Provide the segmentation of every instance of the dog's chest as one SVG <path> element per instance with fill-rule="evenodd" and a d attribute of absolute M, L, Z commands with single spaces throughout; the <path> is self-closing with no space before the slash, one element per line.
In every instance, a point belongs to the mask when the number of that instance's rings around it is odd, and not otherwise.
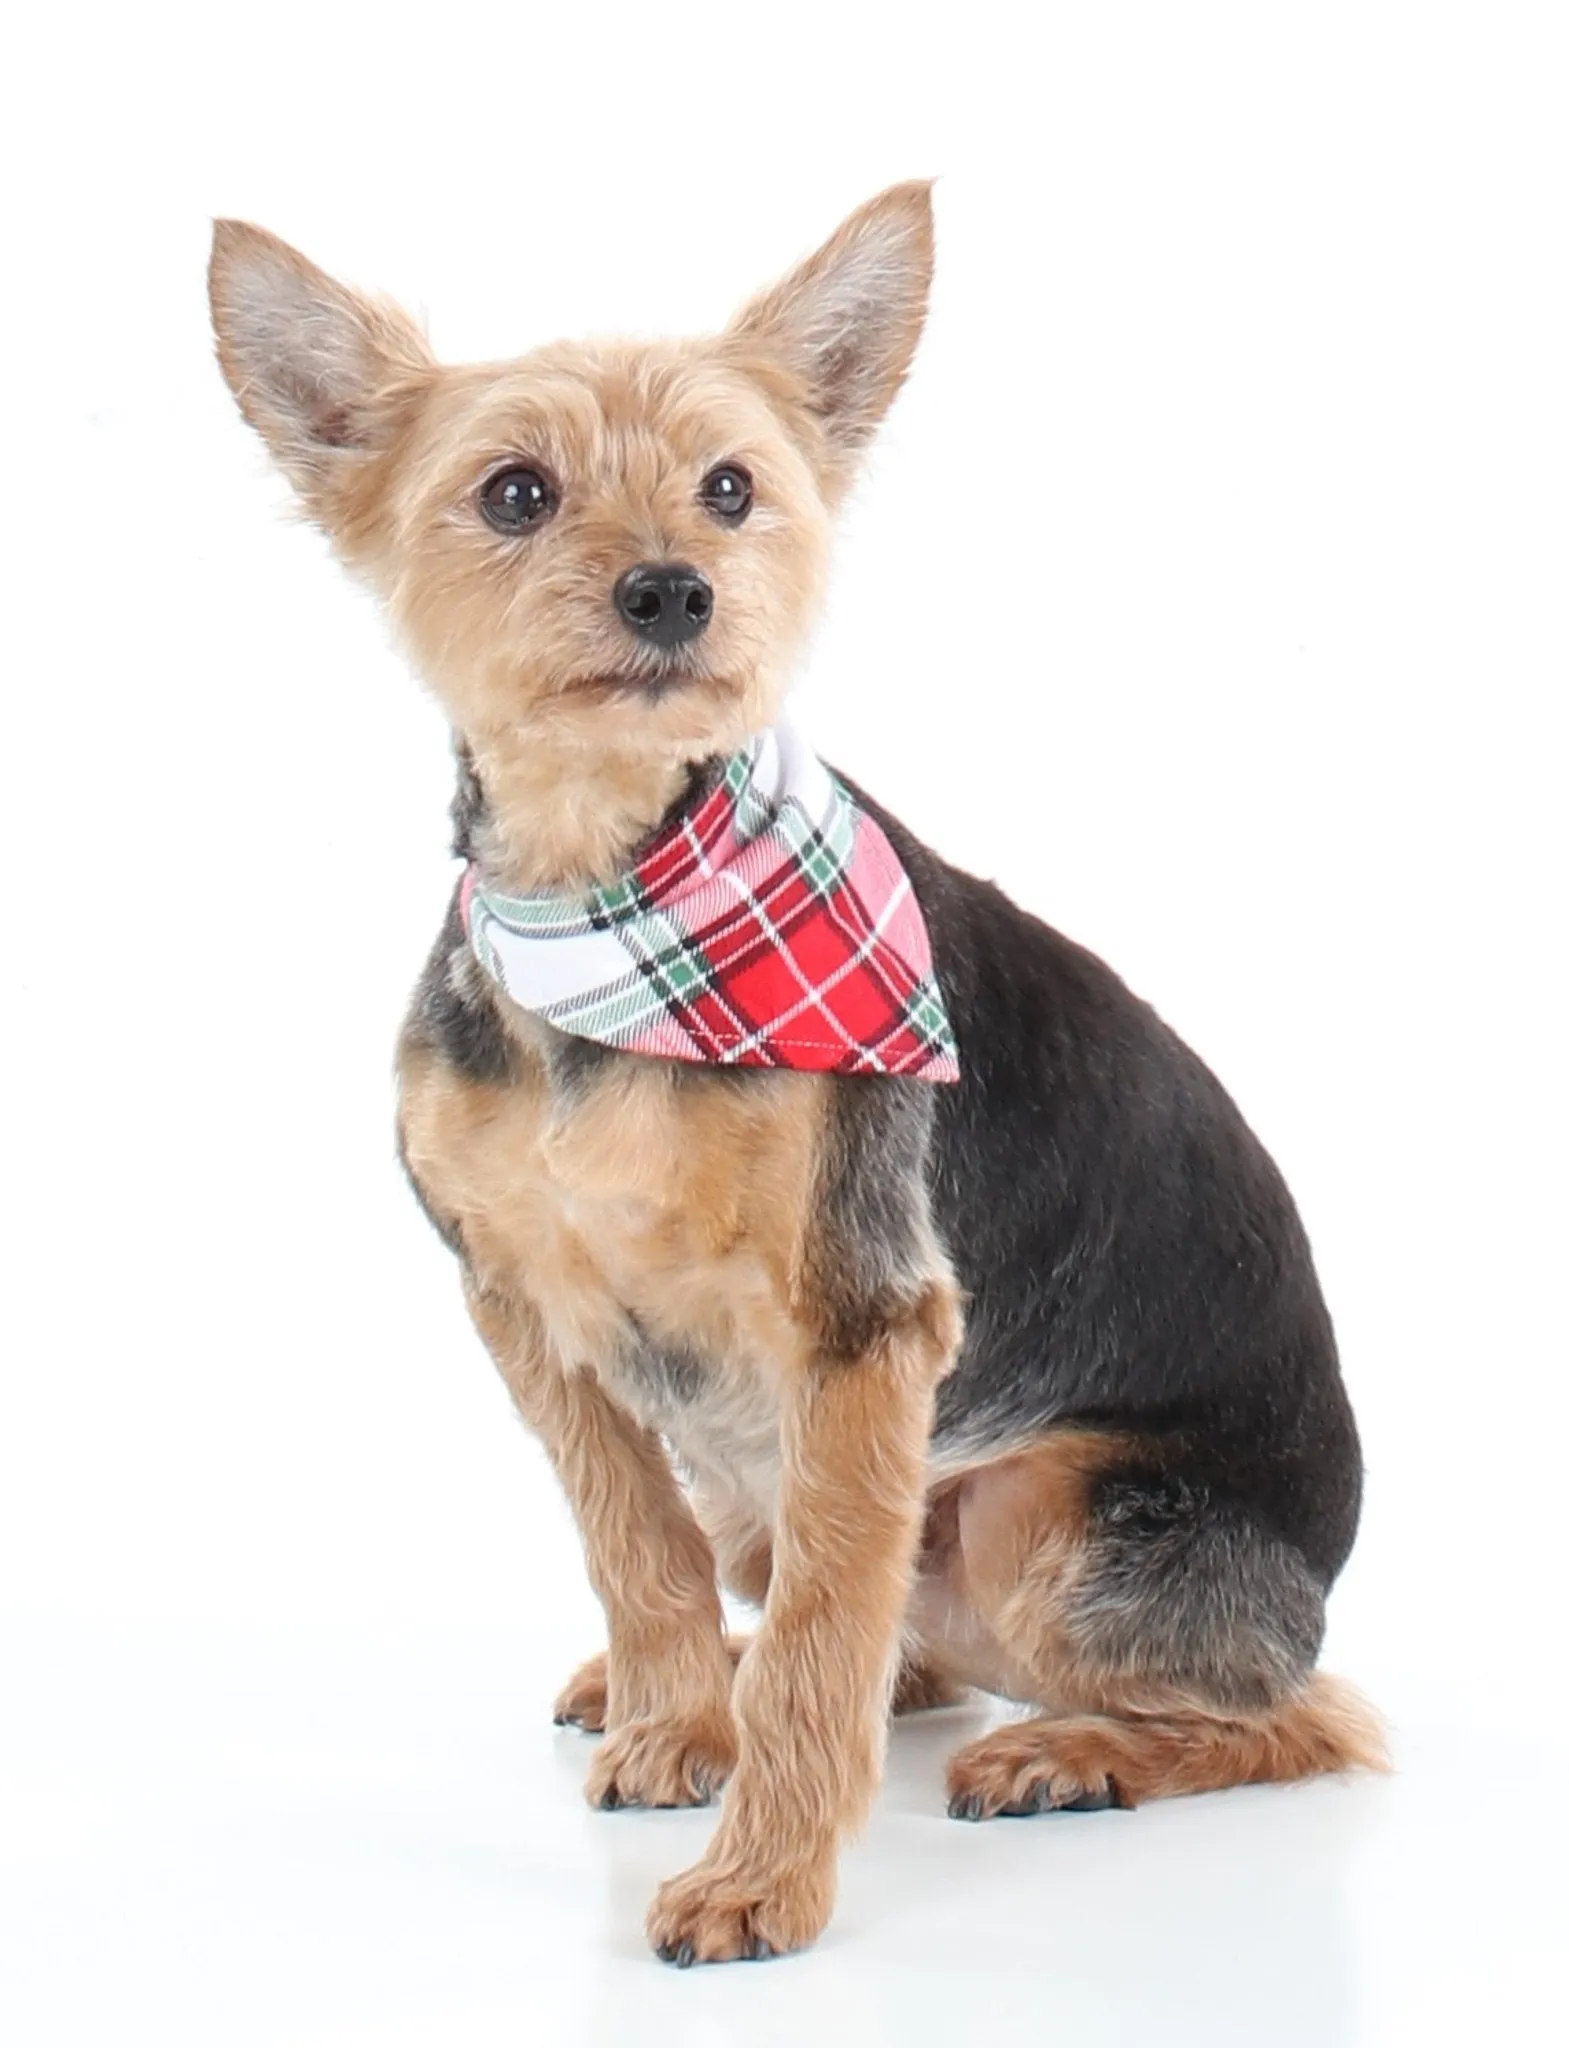
<path fill-rule="evenodd" d="M 690 1076 L 657 1063 L 624 1056 L 563 1083 L 544 1062 L 504 1085 L 474 1084 L 440 1061 L 405 1063 L 402 1130 L 411 1168 L 428 1201 L 454 1223 L 465 1257 L 481 1281 L 522 1291 L 537 1309 L 562 1369 L 595 1371 L 619 1402 L 665 1435 L 690 1467 L 756 1495 L 771 1492 L 777 1461 L 778 1387 L 795 1362 L 802 1338 L 790 1310 L 810 1205 L 821 1105 L 818 1085 L 804 1075 Z"/>

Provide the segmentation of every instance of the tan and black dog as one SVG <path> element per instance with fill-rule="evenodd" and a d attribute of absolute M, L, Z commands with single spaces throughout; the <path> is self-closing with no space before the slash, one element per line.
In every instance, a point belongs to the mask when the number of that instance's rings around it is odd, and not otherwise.
<path fill-rule="evenodd" d="M 838 1848 L 874 1799 L 889 1714 L 983 1687 L 1037 1710 L 961 1748 L 948 1765 L 949 1811 L 964 1819 L 1111 1804 L 1380 1763 L 1378 1722 L 1349 1689 L 1315 1671 L 1327 1591 L 1351 1547 L 1360 1496 L 1359 1448 L 1306 1238 L 1278 1172 L 1210 1072 L 1101 962 L 929 851 L 860 791 L 914 884 L 963 1066 L 958 1084 L 681 1063 L 569 1037 L 510 1000 L 478 965 L 455 897 L 401 1037 L 401 1147 L 416 1191 L 458 1260 L 470 1313 L 572 1501 L 610 1642 L 565 1688 L 557 1718 L 605 1733 L 587 1779 L 599 1807 L 725 1801 L 708 1853 L 655 1897 L 648 1928 L 658 1953 L 680 1963 L 766 1955 L 809 1944 L 830 1916 Z M 735 750 L 774 721 L 821 596 L 835 512 L 913 357 L 933 263 L 929 188 L 887 191 L 717 337 L 671 344 L 555 345 L 501 366 L 443 367 L 399 310 L 346 289 L 259 228 L 219 223 L 210 280 L 221 364 L 241 407 L 343 559 L 370 585 L 451 721 L 459 747 L 458 850 L 490 887 L 522 894 L 612 882 Z M 680 635 L 653 634 L 624 601 L 630 573 L 700 591 Z M 755 1640 L 726 1639 L 720 1582 L 763 1609 Z"/>

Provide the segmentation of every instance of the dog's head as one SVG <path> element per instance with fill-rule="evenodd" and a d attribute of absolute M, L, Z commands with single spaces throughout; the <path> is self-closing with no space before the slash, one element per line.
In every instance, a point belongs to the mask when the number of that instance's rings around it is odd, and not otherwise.
<path fill-rule="evenodd" d="M 215 228 L 210 290 L 221 365 L 241 408 L 343 558 L 378 591 L 413 659 L 481 761 L 536 764 L 591 805 L 594 772 L 630 786 L 706 755 L 727 752 L 772 719 L 822 592 L 832 515 L 869 439 L 906 373 L 924 318 L 933 258 L 929 187 L 895 186 L 853 215 L 821 249 L 714 338 L 667 344 L 552 345 L 504 365 L 443 367 L 403 312 L 338 284 L 266 231 L 227 221 Z"/>

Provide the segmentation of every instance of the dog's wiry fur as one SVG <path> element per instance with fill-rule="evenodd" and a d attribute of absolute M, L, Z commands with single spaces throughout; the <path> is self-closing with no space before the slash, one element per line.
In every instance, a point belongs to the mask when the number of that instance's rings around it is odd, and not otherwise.
<path fill-rule="evenodd" d="M 950 1811 L 963 1816 L 1093 1805 L 1378 1763 L 1378 1724 L 1350 1691 L 1315 1673 L 1325 1595 L 1352 1542 L 1361 1480 L 1357 1443 L 1305 1237 L 1279 1176 L 1209 1071 L 1097 960 L 941 860 L 865 797 L 902 857 L 924 911 L 964 1070 L 958 1086 L 682 1066 L 566 1039 L 510 1004 L 470 957 L 454 901 L 402 1033 L 400 1147 L 421 1202 L 460 1263 L 470 1314 L 572 1500 L 611 1641 L 557 1701 L 558 1718 L 605 1731 L 587 1786 L 599 1806 L 701 1802 L 729 1780 L 719 1827 L 702 1861 L 659 1891 L 648 1925 L 658 1951 L 680 1962 L 762 1954 L 809 1943 L 830 1912 L 837 1846 L 874 1796 L 886 1715 L 984 1685 L 1039 1711 L 962 1749 L 950 1764 Z M 524 889 L 610 879 L 739 742 L 774 718 L 821 597 L 833 516 L 916 347 L 931 274 L 930 194 L 916 184 L 888 191 L 720 336 L 691 344 L 556 346 L 496 367 L 441 367 L 403 314 L 341 287 L 260 229 L 219 224 L 211 288 L 222 365 L 242 407 L 346 562 L 374 588 L 453 725 L 460 757 L 457 844 L 495 886 Z M 640 562 L 691 564 L 715 592 L 709 629 L 677 650 L 637 641 L 610 601 L 617 578 Z M 480 514 L 485 482 L 510 463 L 549 479 L 554 509 L 534 530 L 500 534 Z M 722 525 L 699 494 L 704 475 L 727 463 L 751 474 L 751 516 Z M 764 1610 L 749 1647 L 724 1635 L 720 1580 Z"/>

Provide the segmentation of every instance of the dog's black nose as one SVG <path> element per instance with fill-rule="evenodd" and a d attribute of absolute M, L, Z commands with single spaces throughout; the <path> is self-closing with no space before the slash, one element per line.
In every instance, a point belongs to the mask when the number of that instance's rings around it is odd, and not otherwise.
<path fill-rule="evenodd" d="M 714 600 L 711 584 L 700 572 L 683 564 L 643 564 L 626 571 L 615 584 L 614 599 L 619 614 L 637 635 L 659 647 L 673 647 L 699 636 L 712 618 Z"/>

